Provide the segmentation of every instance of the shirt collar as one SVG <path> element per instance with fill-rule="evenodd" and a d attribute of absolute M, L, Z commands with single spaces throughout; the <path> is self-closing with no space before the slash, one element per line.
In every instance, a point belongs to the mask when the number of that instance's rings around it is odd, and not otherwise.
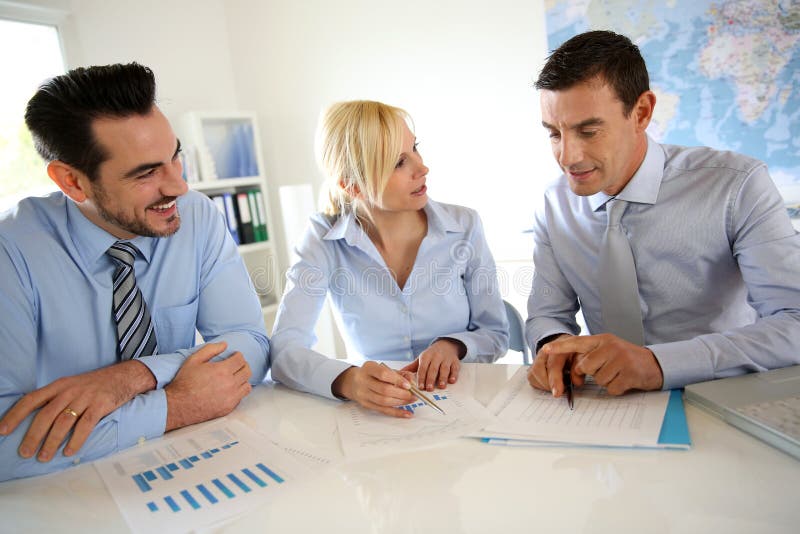
<path fill-rule="evenodd" d="M 332 227 L 323 237 L 324 240 L 336 240 L 344 238 L 348 244 L 352 245 L 359 240 L 360 236 L 363 232 L 353 212 L 351 211 L 339 215 L 333 223 Z"/>
<path fill-rule="evenodd" d="M 630 202 L 645 204 L 656 204 L 660 187 L 663 178 L 665 157 L 663 150 L 660 145 L 647 135 L 647 149 L 645 157 L 639 168 L 625 187 L 614 197 Z M 612 197 L 601 191 L 587 198 L 593 211 L 597 211 L 602 206 Z"/>
<path fill-rule="evenodd" d="M 465 232 L 464 226 L 449 213 L 437 202 L 429 200 L 424 208 L 428 219 L 428 234 L 436 233 L 442 235 L 448 232 Z"/>
<path fill-rule="evenodd" d="M 455 219 L 436 202 L 430 199 L 426 204 L 424 208 L 428 221 L 428 235 L 434 233 L 443 235 L 447 232 L 463 232 L 464 228 L 462 224 Z M 352 212 L 348 212 L 339 216 L 331 228 L 322 239 L 329 240 L 336 240 L 344 238 L 349 245 L 354 245 L 360 242 L 366 235 Z"/>
<path fill-rule="evenodd" d="M 110 246 L 118 239 L 93 223 L 82 213 L 74 201 L 67 199 L 67 220 L 68 230 L 74 244 L 84 260 L 88 264 L 93 264 L 103 257 Z M 131 243 L 139 249 L 145 259 L 149 264 L 157 238 L 138 236 L 127 241 Z"/>

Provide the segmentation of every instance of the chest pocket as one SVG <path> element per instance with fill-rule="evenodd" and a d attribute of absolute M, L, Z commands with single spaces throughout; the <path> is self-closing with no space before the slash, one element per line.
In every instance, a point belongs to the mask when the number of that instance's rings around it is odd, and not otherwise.
<path fill-rule="evenodd" d="M 198 304 L 198 298 L 188 304 L 157 309 L 153 314 L 153 318 L 159 347 L 159 352 L 164 354 L 174 352 L 178 349 L 185 349 L 194 346 Z"/>

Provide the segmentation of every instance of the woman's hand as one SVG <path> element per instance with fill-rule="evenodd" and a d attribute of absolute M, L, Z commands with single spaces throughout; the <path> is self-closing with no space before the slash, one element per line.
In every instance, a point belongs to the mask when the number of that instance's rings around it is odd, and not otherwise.
<path fill-rule="evenodd" d="M 448 383 L 452 384 L 457 381 L 461 363 L 460 359 L 466 352 L 466 348 L 460 341 L 449 339 L 439 339 L 419 355 L 417 359 L 402 369 L 404 372 L 417 372 L 417 382 L 419 387 L 428 391 L 434 391 L 434 385 L 443 390 Z"/>
<path fill-rule="evenodd" d="M 351 367 L 337 377 L 332 386 L 333 395 L 353 400 L 366 408 L 394 417 L 409 418 L 413 415 L 410 411 L 395 407 L 412 403 L 417 399 L 409 390 L 413 374 L 401 371 L 397 371 L 373 361 L 368 361 L 361 367 Z"/>

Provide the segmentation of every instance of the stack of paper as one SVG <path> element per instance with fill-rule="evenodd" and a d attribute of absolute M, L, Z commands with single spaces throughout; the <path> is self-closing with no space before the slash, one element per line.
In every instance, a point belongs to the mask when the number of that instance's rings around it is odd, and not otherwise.
<path fill-rule="evenodd" d="M 534 445 L 562 445 L 566 444 L 586 446 L 677 448 L 689 449 L 690 441 L 680 391 L 634 392 L 619 396 L 608 395 L 603 388 L 591 382 L 576 390 L 574 410 L 570 410 L 564 397 L 554 398 L 550 393 L 532 388 L 527 381 L 527 366 L 519 369 L 489 405 L 488 410 L 497 418 L 475 435 L 492 444 L 529 446 Z"/>

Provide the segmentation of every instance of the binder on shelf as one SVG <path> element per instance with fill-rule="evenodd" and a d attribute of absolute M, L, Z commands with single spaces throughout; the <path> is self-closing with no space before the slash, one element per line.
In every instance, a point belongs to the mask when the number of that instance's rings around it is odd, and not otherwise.
<path fill-rule="evenodd" d="M 233 197 L 232 193 L 223 193 L 223 196 L 225 208 L 225 212 L 228 228 L 234 240 L 237 245 L 241 244 L 238 227 L 236 214 L 234 206 Z"/>
<path fill-rule="evenodd" d="M 269 240 L 268 229 L 266 225 L 267 218 L 266 217 L 266 207 L 264 203 L 263 195 L 261 190 L 256 190 L 255 194 L 256 196 L 256 205 L 259 213 L 259 217 L 262 225 L 262 234 L 264 242 Z"/>
<path fill-rule="evenodd" d="M 235 207 L 238 212 L 239 231 L 240 243 L 243 244 L 253 243 L 255 241 L 254 232 L 254 225 L 253 220 L 248 202 L 248 194 L 244 192 L 236 193 L 236 200 Z"/>
<path fill-rule="evenodd" d="M 259 242 L 264 241 L 263 232 L 263 221 L 257 206 L 256 193 L 256 189 L 247 191 L 248 202 L 250 209 L 251 215 L 253 219 L 254 239 L 255 242 Z"/>

